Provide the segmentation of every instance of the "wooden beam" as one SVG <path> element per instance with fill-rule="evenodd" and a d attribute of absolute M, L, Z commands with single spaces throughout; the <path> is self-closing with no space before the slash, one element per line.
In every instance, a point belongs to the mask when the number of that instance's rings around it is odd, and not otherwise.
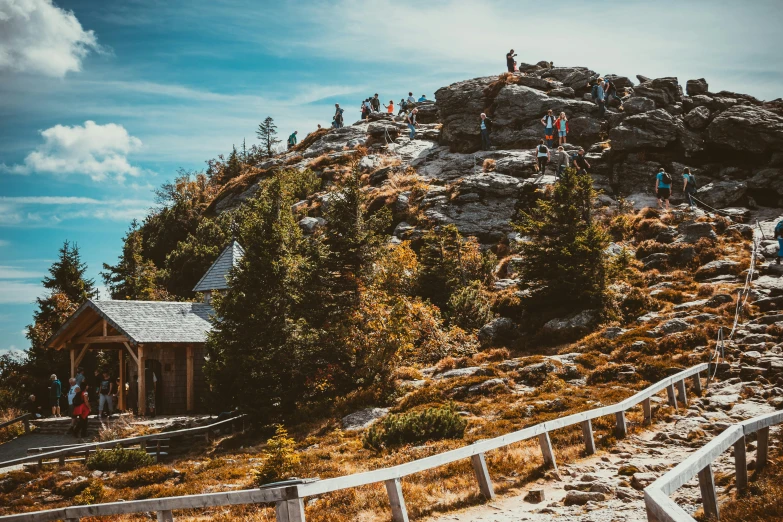
<path fill-rule="evenodd" d="M 770 431 L 769 426 L 758 429 L 757 436 L 757 447 L 756 470 L 762 470 L 767 465 L 768 459 L 769 437 L 769 433 Z"/>
<path fill-rule="evenodd" d="M 627 435 L 627 425 L 624 411 L 620 411 L 615 413 L 616 419 L 616 429 L 615 431 L 617 438 L 625 438 Z"/>
<path fill-rule="evenodd" d="M 678 410 L 676 397 L 675 392 L 675 390 L 673 384 L 669 384 L 666 388 L 667 392 L 667 396 L 669 405 L 673 407 L 676 411 Z"/>
<path fill-rule="evenodd" d="M 139 344 L 138 347 L 138 357 L 137 361 L 138 373 L 138 409 L 139 415 L 145 415 L 146 411 L 146 391 L 145 358 L 143 345 Z"/>
<path fill-rule="evenodd" d="M 650 398 L 647 398 L 642 401 L 644 416 L 644 424 L 652 424 L 652 406 Z"/>
<path fill-rule="evenodd" d="M 103 337 L 107 337 L 108 335 L 107 321 L 104 319 L 102 322 L 102 333 Z"/>
<path fill-rule="evenodd" d="M 123 343 L 125 347 L 130 355 L 132 359 L 137 366 L 138 367 L 139 362 L 138 357 L 134 354 L 132 349 L 128 342 L 124 343 Z"/>
<path fill-rule="evenodd" d="M 75 366 L 78 368 L 83 359 L 86 354 L 88 348 L 89 348 L 90 344 L 85 344 L 82 349 L 78 356 L 76 358 L 75 362 Z"/>
<path fill-rule="evenodd" d="M 748 473 L 747 466 L 746 443 L 745 437 L 743 436 L 734 443 L 734 455 L 735 465 L 736 487 L 739 492 L 746 492 L 748 485 Z"/>
<path fill-rule="evenodd" d="M 711 465 L 708 465 L 699 472 L 698 476 L 705 516 L 710 519 L 720 520 L 716 489 Z"/>
<path fill-rule="evenodd" d="M 585 450 L 587 455 L 593 455 L 596 451 L 593 433 L 591 420 L 589 419 L 582 422 L 581 424 L 583 432 L 583 437 L 585 445 Z"/>
<path fill-rule="evenodd" d="M 126 409 L 125 398 L 125 384 L 126 380 L 125 369 L 124 350 L 121 348 L 118 353 L 119 365 L 119 384 L 117 392 L 118 402 L 117 406 L 118 410 L 123 411 Z"/>
<path fill-rule="evenodd" d="M 538 435 L 539 442 L 542 452 L 544 460 L 545 465 L 551 465 L 556 472 L 557 470 L 557 466 L 555 456 L 551 442 L 548 432 L 545 432 Z"/>
<path fill-rule="evenodd" d="M 493 499 L 495 495 L 493 485 L 489 474 L 484 455 L 482 452 L 471 456 L 471 461 L 476 477 L 478 481 L 481 494 L 488 500 Z"/>
<path fill-rule="evenodd" d="M 305 522 L 305 512 L 302 498 L 281 501 L 276 503 L 276 522 Z"/>
<path fill-rule="evenodd" d="M 87 336 L 77 337 L 73 342 L 76 344 L 105 344 L 120 343 L 129 342 L 128 336 L 122 335 L 114 335 L 108 336 Z"/>
<path fill-rule="evenodd" d="M 700 377 L 700 373 L 695 373 L 692 377 L 694 389 L 694 393 L 698 396 L 700 396 L 702 392 L 702 387 Z"/>
<path fill-rule="evenodd" d="M 399 478 L 391 480 L 385 481 L 385 485 L 390 502 L 393 522 L 408 522 L 409 520 L 405 503 L 401 487 L 401 482 Z"/>
<path fill-rule="evenodd" d="M 75 347 L 71 346 L 69 349 L 70 361 L 70 377 L 74 377 L 76 374 L 76 358 Z"/>
<path fill-rule="evenodd" d="M 186 409 L 189 413 L 194 411 L 195 398 L 194 393 L 194 350 L 193 345 L 188 345 L 186 349 L 186 382 L 187 392 Z"/>
<path fill-rule="evenodd" d="M 683 406 L 687 408 L 688 407 L 688 403 L 685 383 L 685 379 L 678 381 L 677 380 L 676 385 L 678 397 Z"/>

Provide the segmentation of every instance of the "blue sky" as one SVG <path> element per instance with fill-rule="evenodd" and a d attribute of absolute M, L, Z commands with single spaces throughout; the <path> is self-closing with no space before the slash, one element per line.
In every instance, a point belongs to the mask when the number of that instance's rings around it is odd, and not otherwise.
<path fill-rule="evenodd" d="M 0 351 L 27 347 L 22 331 L 30 321 L 34 298 L 41 293 L 40 281 L 64 239 L 77 242 L 96 282 L 102 262 L 115 262 L 130 219 L 142 217 L 153 204 L 152 189 L 170 179 L 179 167 L 202 170 L 205 160 L 230 151 L 232 145 L 255 142 L 255 127 L 269 114 L 276 120 L 282 137 L 297 129 L 303 134 L 330 121 L 333 103 L 339 102 L 357 117 L 360 100 L 375 92 L 396 102 L 410 90 L 432 97 L 436 89 L 454 81 L 503 72 L 505 51 L 514 46 L 523 62 L 551 60 L 557 65 L 585 65 L 603 73 L 691 78 L 706 77 L 712 90 L 733 90 L 771 99 L 783 96 L 782 30 L 783 2 L 772 0 L 745 2 L 714 0 L 604 2 L 565 0 L 559 2 L 438 0 L 423 2 L 376 0 L 364 2 L 353 0 L 281 2 L 226 0 L 103 0 L 0 0 Z"/>

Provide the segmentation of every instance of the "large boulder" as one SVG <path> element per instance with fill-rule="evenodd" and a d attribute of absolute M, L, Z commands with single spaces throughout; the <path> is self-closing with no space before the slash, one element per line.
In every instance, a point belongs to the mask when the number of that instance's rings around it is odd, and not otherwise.
<path fill-rule="evenodd" d="M 747 183 L 748 189 L 752 190 L 773 192 L 778 196 L 783 196 L 783 169 L 779 168 L 768 168 L 757 171 Z"/>
<path fill-rule="evenodd" d="M 656 108 L 656 104 L 652 99 L 641 96 L 634 96 L 625 101 L 623 105 L 625 114 L 630 115 L 634 115 L 639 114 L 653 110 Z"/>
<path fill-rule="evenodd" d="M 643 96 L 654 100 L 658 107 L 664 107 L 673 105 L 682 100 L 682 90 L 678 83 L 677 78 L 671 77 L 650 80 L 642 83 L 634 88 L 634 96 Z"/>
<path fill-rule="evenodd" d="M 339 129 L 333 129 L 317 139 L 313 144 L 304 151 L 303 158 L 314 158 L 337 151 L 342 151 L 346 149 L 352 149 L 358 145 L 366 145 L 368 124 L 349 125 Z"/>
<path fill-rule="evenodd" d="M 742 200 L 745 196 L 747 192 L 747 183 L 736 181 L 720 181 L 710 183 L 699 188 L 696 195 L 698 199 L 715 208 L 721 208 L 730 206 Z"/>
<path fill-rule="evenodd" d="M 740 152 L 761 153 L 772 152 L 783 148 L 783 117 L 759 107 L 750 105 L 738 105 L 730 108 L 716 116 L 707 128 L 708 139 L 713 144 L 725 146 Z"/>
<path fill-rule="evenodd" d="M 717 240 L 717 236 L 711 223 L 703 222 L 684 222 L 679 225 L 679 231 L 682 236 L 682 241 L 692 244 L 698 242 L 701 238 L 706 238 L 713 241 Z"/>
<path fill-rule="evenodd" d="M 453 151 L 467 152 L 477 149 L 480 143 L 479 115 L 487 109 L 491 103 L 490 99 L 485 95 L 485 89 L 498 79 L 497 75 L 458 82 L 442 88 L 435 92 L 436 106 L 443 124 L 443 131 L 441 137 L 441 143 L 450 145 Z"/>
<path fill-rule="evenodd" d="M 705 128 L 709 122 L 710 115 L 711 115 L 710 111 L 707 107 L 702 106 L 694 108 L 685 115 L 683 119 L 688 126 L 692 129 L 699 130 Z"/>
<path fill-rule="evenodd" d="M 702 95 L 708 93 L 709 89 L 707 81 L 703 78 L 699 79 L 691 79 L 686 82 L 686 93 L 690 96 Z"/>
<path fill-rule="evenodd" d="M 609 134 L 613 150 L 629 150 L 645 148 L 664 148 L 678 138 L 678 128 L 672 115 L 662 109 L 658 109 L 626 118 L 621 125 L 612 129 Z"/>
<path fill-rule="evenodd" d="M 514 338 L 517 333 L 516 327 L 511 319 L 504 317 L 498 317 L 485 325 L 478 331 L 478 339 L 483 346 L 490 346 L 497 345 Z"/>
<path fill-rule="evenodd" d="M 595 310 L 584 310 L 584 311 L 562 318 L 553 319 L 544 324 L 542 329 L 542 333 L 560 338 L 570 338 L 588 333 L 597 319 L 598 315 Z"/>
<path fill-rule="evenodd" d="M 438 108 L 434 101 L 429 101 L 420 103 L 415 106 L 418 110 L 417 117 L 417 121 L 422 124 L 427 124 L 438 123 L 440 120 Z"/>

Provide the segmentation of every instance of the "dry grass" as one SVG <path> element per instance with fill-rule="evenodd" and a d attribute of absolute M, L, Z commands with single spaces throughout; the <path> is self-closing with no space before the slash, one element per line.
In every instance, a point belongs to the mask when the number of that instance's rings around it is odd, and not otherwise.
<path fill-rule="evenodd" d="M 1 429 L 0 430 L 0 442 L 6 442 L 24 434 L 24 422 L 19 422 Z M 22 415 L 23 411 L 13 408 L 1 411 L 0 414 L 0 423 L 9 421 Z"/>

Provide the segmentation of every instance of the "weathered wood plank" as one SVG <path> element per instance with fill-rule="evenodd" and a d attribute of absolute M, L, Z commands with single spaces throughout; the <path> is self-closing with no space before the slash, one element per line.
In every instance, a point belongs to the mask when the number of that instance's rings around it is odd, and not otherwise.
<path fill-rule="evenodd" d="M 401 485 L 400 479 L 394 479 L 385 482 L 385 486 L 388 494 L 391 507 L 393 522 L 408 522 L 409 520 Z"/>
<path fill-rule="evenodd" d="M 493 499 L 495 495 L 493 485 L 491 480 L 483 453 L 471 456 L 471 461 L 473 469 L 479 484 L 479 488 L 482 495 L 489 500 Z"/>
<path fill-rule="evenodd" d="M 593 455 L 596 451 L 593 432 L 591 420 L 584 420 L 581 424 L 583 434 L 583 438 L 585 445 L 585 451 L 587 455 Z"/>
<path fill-rule="evenodd" d="M 539 442 L 542 452 L 545 465 L 550 466 L 555 470 L 557 469 L 556 459 L 548 432 L 544 432 L 538 436 Z"/>
<path fill-rule="evenodd" d="M 695 373 L 692 377 L 694 389 L 694 393 L 698 395 L 701 395 L 703 390 L 702 391 L 702 386 L 701 382 L 700 373 Z"/>
<path fill-rule="evenodd" d="M 650 398 L 647 398 L 642 401 L 644 420 L 644 424 L 652 424 L 652 406 Z"/>
<path fill-rule="evenodd" d="M 747 454 L 746 453 L 746 438 L 743 436 L 734 443 L 734 453 L 735 467 L 736 487 L 738 491 L 746 491 L 748 486 Z"/>
<path fill-rule="evenodd" d="M 678 407 L 673 384 L 671 384 L 666 387 L 667 392 L 667 396 L 669 405 L 672 406 L 677 412 Z"/>
<path fill-rule="evenodd" d="M 699 471 L 698 475 L 699 479 L 699 484 L 701 492 L 703 509 L 706 516 L 714 519 L 719 520 L 719 511 L 717 497 L 717 491 L 715 486 L 714 477 L 711 465 L 707 465 L 706 467 Z"/>
<path fill-rule="evenodd" d="M 627 437 L 627 424 L 624 411 L 615 413 L 616 421 L 616 426 L 615 433 L 618 438 L 623 438 Z"/>
<path fill-rule="evenodd" d="M 187 393 L 186 404 L 186 408 L 189 413 L 195 410 L 195 396 L 194 373 L 194 350 L 193 345 L 188 345 L 186 349 L 186 387 Z"/>
<path fill-rule="evenodd" d="M 680 402 L 682 403 L 684 407 L 688 408 L 687 391 L 686 393 L 685 379 L 677 381 L 675 385 L 677 390 L 677 394 Z"/>
<path fill-rule="evenodd" d="M 757 435 L 757 445 L 756 468 L 758 470 L 764 469 L 768 461 L 769 435 L 770 427 L 765 427 L 758 430 Z"/>
<path fill-rule="evenodd" d="M 174 522 L 174 518 L 171 510 L 166 510 L 162 511 L 158 511 L 157 514 L 157 521 L 160 522 Z"/>
<path fill-rule="evenodd" d="M 302 497 L 301 498 L 286 500 L 276 503 L 276 522 L 305 522 L 305 511 Z"/>
<path fill-rule="evenodd" d="M 128 336 L 123 335 L 108 335 L 104 336 L 86 336 L 78 337 L 72 341 L 76 344 L 105 344 L 122 343 L 129 342 Z"/>

